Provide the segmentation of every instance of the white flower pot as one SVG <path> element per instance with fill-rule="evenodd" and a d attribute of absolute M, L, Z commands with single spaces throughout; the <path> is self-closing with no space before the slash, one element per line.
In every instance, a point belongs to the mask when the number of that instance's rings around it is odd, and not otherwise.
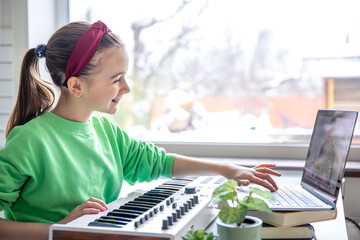
<path fill-rule="evenodd" d="M 238 227 L 236 223 L 230 224 L 223 223 L 219 218 L 218 218 L 216 222 L 217 224 L 217 232 L 220 238 L 220 240 L 261 240 L 261 236 L 262 220 L 258 218 L 250 216 L 246 216 L 243 223 L 239 226 Z"/>

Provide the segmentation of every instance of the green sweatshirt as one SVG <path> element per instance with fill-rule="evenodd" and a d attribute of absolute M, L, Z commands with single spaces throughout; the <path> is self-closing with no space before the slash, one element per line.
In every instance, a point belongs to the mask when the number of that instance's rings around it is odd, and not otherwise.
<path fill-rule="evenodd" d="M 153 180 L 162 176 L 171 178 L 174 155 L 166 154 L 164 149 L 156 147 L 152 144 L 136 140 L 130 137 L 122 130 L 104 117 L 92 117 L 88 123 L 78 123 L 63 119 L 49 112 L 47 112 L 25 124 L 14 128 L 9 135 L 4 149 L 0 150 L 0 211 L 5 209 L 5 215 L 7 219 L 24 222 L 35 222 L 54 223 L 64 218 L 76 207 L 91 197 L 102 199 L 107 203 L 116 200 L 119 195 L 123 179 L 133 185 L 136 181 L 140 182 Z"/>

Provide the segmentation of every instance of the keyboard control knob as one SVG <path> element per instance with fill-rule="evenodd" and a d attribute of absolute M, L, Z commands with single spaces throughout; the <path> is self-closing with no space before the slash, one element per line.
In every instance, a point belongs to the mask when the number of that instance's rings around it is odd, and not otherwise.
<path fill-rule="evenodd" d="M 171 203 L 170 204 L 170 199 L 168 199 L 166 200 L 166 204 L 168 207 Z"/>
<path fill-rule="evenodd" d="M 164 205 L 163 204 L 161 205 L 160 206 L 159 208 L 161 212 L 162 211 L 164 210 Z"/>
<path fill-rule="evenodd" d="M 199 196 L 197 195 L 194 196 L 195 202 L 195 204 L 198 204 L 199 202 Z"/>
<path fill-rule="evenodd" d="M 167 230 L 168 228 L 168 220 L 167 219 L 163 219 L 162 226 L 162 230 Z"/>
<path fill-rule="evenodd" d="M 171 197 L 170 198 L 171 203 L 174 203 L 175 200 L 173 196 Z"/>
<path fill-rule="evenodd" d="M 195 200 L 196 199 L 192 198 L 189 200 L 191 201 L 191 205 L 194 206 L 195 206 Z"/>
<path fill-rule="evenodd" d="M 181 210 L 180 209 L 176 209 L 176 211 L 177 219 L 181 218 Z"/>
<path fill-rule="evenodd" d="M 196 188 L 194 187 L 185 187 L 185 194 L 192 194 L 196 193 Z"/>
<path fill-rule="evenodd" d="M 169 216 L 167 217 L 168 221 L 168 225 L 171 226 L 173 225 L 173 220 L 172 216 Z"/>
<path fill-rule="evenodd" d="M 184 203 L 183 207 L 184 205 L 184 211 L 187 212 L 189 211 L 188 204 L 186 203 Z"/>
<path fill-rule="evenodd" d="M 188 209 L 190 209 L 188 210 L 192 209 L 192 205 L 190 200 L 187 200 Z"/>
<path fill-rule="evenodd" d="M 176 209 L 177 205 L 177 203 L 175 202 L 173 203 L 172 204 L 172 208 L 175 209 Z"/>
<path fill-rule="evenodd" d="M 180 208 L 181 215 L 185 215 L 185 208 L 186 207 L 182 206 Z"/>
<path fill-rule="evenodd" d="M 177 222 L 177 213 L 175 212 L 172 213 L 173 222 Z"/>

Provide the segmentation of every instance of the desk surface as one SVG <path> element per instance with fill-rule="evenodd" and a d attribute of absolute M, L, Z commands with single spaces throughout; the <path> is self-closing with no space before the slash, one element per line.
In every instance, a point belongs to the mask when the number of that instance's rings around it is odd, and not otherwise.
<path fill-rule="evenodd" d="M 339 198 L 337 204 L 337 218 L 333 220 L 329 220 L 315 223 L 311 223 L 313 224 L 315 230 L 316 240 L 348 240 L 347 232 L 344 213 L 343 203 L 341 195 L 341 191 L 340 190 Z M 278 184 L 284 183 L 291 184 L 296 184 L 300 182 L 302 171 L 279 171 L 283 173 L 282 177 L 275 179 Z M 216 231 L 216 224 L 213 222 L 211 226 L 207 229 L 210 231 Z"/>

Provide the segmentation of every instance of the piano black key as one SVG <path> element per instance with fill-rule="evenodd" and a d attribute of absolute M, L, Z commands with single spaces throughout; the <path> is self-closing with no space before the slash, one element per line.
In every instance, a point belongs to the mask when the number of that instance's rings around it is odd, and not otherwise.
<path fill-rule="evenodd" d="M 155 195 L 150 194 L 150 196 L 148 193 L 144 193 L 142 196 L 149 197 L 149 198 L 154 199 L 163 200 L 169 197 L 170 196 Z M 142 197 L 140 196 L 138 198 Z"/>
<path fill-rule="evenodd" d="M 160 199 L 155 197 L 143 195 L 144 196 L 140 196 L 136 199 L 138 200 L 142 200 L 142 199 L 146 200 L 150 200 L 155 203 L 159 203 L 163 201 L 165 199 Z"/>
<path fill-rule="evenodd" d="M 125 222 L 127 223 L 132 221 L 133 219 L 121 217 L 113 216 L 101 216 L 100 219 L 111 219 L 119 221 Z"/>
<path fill-rule="evenodd" d="M 166 186 L 161 186 L 157 187 L 154 189 L 158 189 L 172 191 L 174 193 L 180 190 L 182 188 L 178 188 Z"/>
<path fill-rule="evenodd" d="M 147 192 L 148 193 L 152 193 L 156 194 L 157 193 L 171 195 L 175 192 L 174 191 L 164 190 L 158 189 L 154 189 Z"/>
<path fill-rule="evenodd" d="M 164 183 L 161 185 L 166 186 L 174 186 L 183 187 L 187 185 L 187 184 L 173 183 Z"/>
<path fill-rule="evenodd" d="M 144 208 L 149 209 L 153 207 L 152 205 L 143 204 L 140 202 L 129 202 L 125 204 L 122 206 L 136 207 L 140 207 Z M 141 211 L 143 210 L 139 210 L 137 211 Z M 127 209 L 129 208 L 124 208 Z M 119 209 L 121 209 L 120 207 Z"/>
<path fill-rule="evenodd" d="M 110 212 L 106 215 L 111 216 L 117 216 L 122 217 L 129 218 L 133 219 L 139 216 L 139 214 L 130 213 L 122 212 L 121 212 L 114 211 Z"/>
<path fill-rule="evenodd" d="M 167 194 L 154 192 L 148 192 L 143 195 L 153 196 L 157 197 L 155 196 L 163 197 L 165 199 L 169 197 L 170 195 L 171 197 L 171 194 Z"/>
<path fill-rule="evenodd" d="M 137 205 L 151 208 L 155 206 L 157 204 L 152 204 L 148 202 L 144 201 L 131 201 L 129 202 L 128 203 L 128 204 L 135 205 Z"/>
<path fill-rule="evenodd" d="M 112 219 L 108 219 L 100 218 L 101 219 L 97 219 L 93 222 L 108 223 L 119 225 L 125 225 L 129 222 L 124 222 Z"/>
<path fill-rule="evenodd" d="M 144 196 L 148 196 L 152 198 L 155 198 L 164 200 L 169 197 L 168 195 L 156 194 L 150 194 L 146 193 L 142 195 Z"/>
<path fill-rule="evenodd" d="M 137 215 L 140 215 L 144 212 L 142 211 L 137 210 L 125 209 L 115 209 L 111 212 L 127 213 L 129 213 Z"/>
<path fill-rule="evenodd" d="M 89 226 L 102 227 L 112 227 L 121 228 L 124 226 L 122 225 L 107 223 L 95 222 L 91 222 L 87 225 Z"/>
<path fill-rule="evenodd" d="M 147 204 L 150 206 L 150 205 L 153 206 L 157 205 L 158 203 L 151 201 L 151 199 L 145 199 L 147 198 L 143 199 L 145 198 L 141 199 L 135 199 L 130 202 L 135 202 Z"/>
<path fill-rule="evenodd" d="M 144 212 L 150 209 L 149 207 L 137 206 L 135 206 L 127 205 L 126 204 L 122 206 L 118 209 L 126 209 L 131 210 L 140 211 Z"/>

